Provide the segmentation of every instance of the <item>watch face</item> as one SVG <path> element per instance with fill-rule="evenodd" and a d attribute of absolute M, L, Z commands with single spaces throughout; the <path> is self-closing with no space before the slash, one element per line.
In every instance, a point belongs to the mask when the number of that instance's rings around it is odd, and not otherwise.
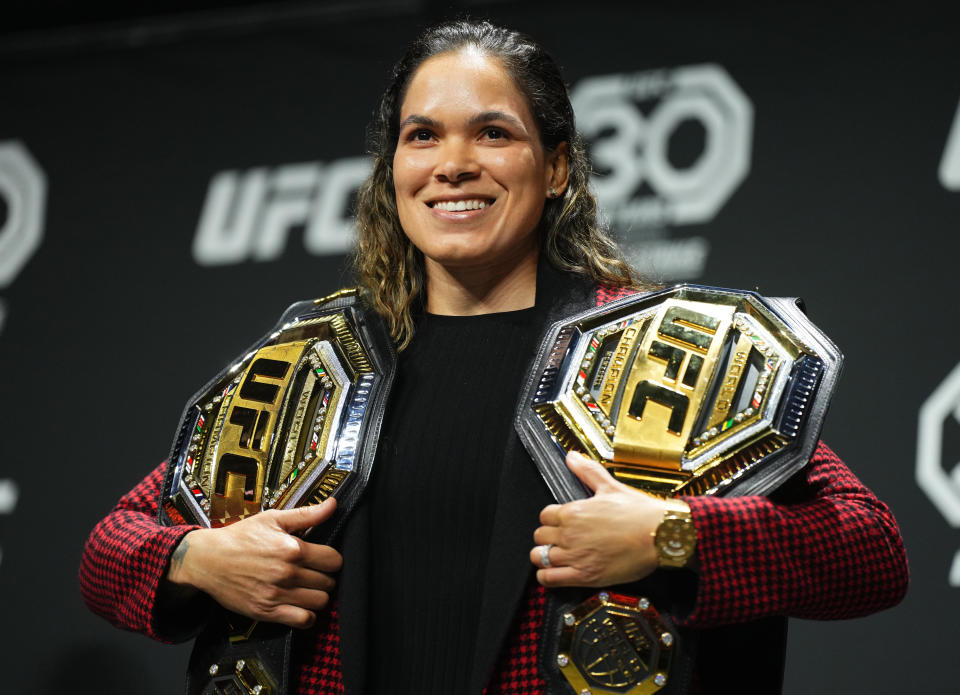
<path fill-rule="evenodd" d="M 672 517 L 668 516 L 663 520 L 658 528 L 655 541 L 661 561 L 670 564 L 676 563 L 681 565 L 686 562 L 693 553 L 696 542 L 696 534 L 694 525 L 689 518 Z"/>

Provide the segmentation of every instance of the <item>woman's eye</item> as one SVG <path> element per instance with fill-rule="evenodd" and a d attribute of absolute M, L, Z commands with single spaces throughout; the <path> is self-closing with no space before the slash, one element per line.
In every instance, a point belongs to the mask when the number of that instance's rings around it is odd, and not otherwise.
<path fill-rule="evenodd" d="M 495 140 L 504 138 L 506 134 L 502 130 L 495 128 L 491 128 L 486 131 L 487 138 L 490 139 Z"/>
<path fill-rule="evenodd" d="M 433 135 L 430 130 L 419 129 L 414 131 L 409 135 L 408 139 L 412 141 L 429 141 L 432 139 Z"/>

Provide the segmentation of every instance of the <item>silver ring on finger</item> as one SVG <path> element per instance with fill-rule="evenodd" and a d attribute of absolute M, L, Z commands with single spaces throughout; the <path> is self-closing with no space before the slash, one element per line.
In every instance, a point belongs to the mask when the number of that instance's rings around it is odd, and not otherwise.
<path fill-rule="evenodd" d="M 551 543 L 544 545 L 540 545 L 538 549 L 539 549 L 541 564 L 543 568 L 550 568 L 552 565 L 549 555 L 551 549 L 555 545 Z"/>

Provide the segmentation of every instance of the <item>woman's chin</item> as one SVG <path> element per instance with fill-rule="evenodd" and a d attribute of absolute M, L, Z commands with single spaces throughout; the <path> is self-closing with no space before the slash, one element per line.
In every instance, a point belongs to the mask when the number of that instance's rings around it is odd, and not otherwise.
<path fill-rule="evenodd" d="M 530 264 L 535 266 L 537 255 L 536 247 L 521 250 L 517 249 L 502 250 L 490 249 L 479 249 L 470 247 L 459 246 L 448 248 L 423 250 L 428 267 L 428 273 L 430 267 L 458 273 L 476 271 L 490 272 L 498 270 L 507 271 Z"/>

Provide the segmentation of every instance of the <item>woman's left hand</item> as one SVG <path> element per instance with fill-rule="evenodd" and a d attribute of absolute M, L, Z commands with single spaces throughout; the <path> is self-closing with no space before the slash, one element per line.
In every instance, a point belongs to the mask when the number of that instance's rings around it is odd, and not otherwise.
<path fill-rule="evenodd" d="M 573 586 L 595 587 L 608 586 L 639 580 L 657 569 L 658 557 L 653 542 L 653 535 L 667 507 L 663 500 L 630 487 L 614 479 L 602 465 L 576 452 L 570 452 L 565 460 L 569 468 L 595 495 L 561 505 L 547 505 L 540 514 L 541 525 L 534 533 L 535 546 L 530 553 L 531 562 L 538 567 L 537 580 L 546 587 Z M 542 562 L 542 548 L 548 545 L 549 567 Z"/>

